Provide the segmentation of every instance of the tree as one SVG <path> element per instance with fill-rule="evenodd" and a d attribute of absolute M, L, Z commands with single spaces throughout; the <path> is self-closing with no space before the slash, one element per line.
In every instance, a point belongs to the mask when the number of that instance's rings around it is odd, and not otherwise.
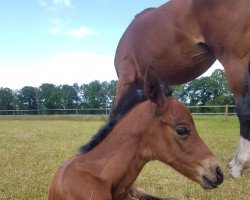
<path fill-rule="evenodd" d="M 107 81 L 102 82 L 95 80 L 88 84 L 84 84 L 80 86 L 76 83 L 72 85 L 66 85 L 56 86 L 52 84 L 44 83 L 38 88 L 27 86 L 24 87 L 15 94 L 8 88 L 0 88 L 0 109 L 27 109 L 32 110 L 36 109 L 43 110 L 50 110 L 49 114 L 56 113 L 55 109 L 65 109 L 88 108 L 105 108 L 112 107 L 115 100 L 117 81 L 105 82 Z M 201 77 L 185 84 L 176 86 L 173 95 L 187 105 L 196 106 L 235 104 L 234 103 L 233 97 L 227 85 L 225 75 L 223 70 L 217 69 L 208 77 Z M 197 110 L 205 112 L 208 108 L 202 108 Z"/>
<path fill-rule="evenodd" d="M 214 95 L 213 104 L 216 105 L 224 105 L 228 104 L 230 105 L 234 104 L 234 101 L 233 96 L 229 89 L 228 84 L 227 84 L 224 71 L 220 69 L 216 69 L 211 75 L 210 77 L 212 81 L 216 86 L 214 90 Z"/>
<path fill-rule="evenodd" d="M 216 69 L 211 75 L 212 76 L 198 78 L 186 84 L 179 86 L 176 87 L 176 90 L 173 95 L 185 103 L 191 106 L 198 106 L 219 105 L 224 105 L 228 104 L 230 105 L 234 104 L 233 96 L 230 91 L 226 82 L 224 71 L 220 69 Z M 196 108 L 196 111 L 194 108 L 193 111 L 200 112 L 200 111 L 204 112 L 208 110 L 213 110 L 210 108 Z"/>
<path fill-rule="evenodd" d="M 189 105 L 193 105 L 204 106 L 208 100 L 212 100 L 214 96 L 213 95 L 213 83 L 209 77 L 201 77 L 190 82 L 187 87 L 186 90 L 188 94 L 189 101 Z"/>
<path fill-rule="evenodd" d="M 62 96 L 62 100 L 63 108 L 66 109 L 74 109 L 78 107 L 78 103 L 79 99 L 78 94 L 74 86 L 67 85 L 63 85 L 61 88 Z"/>
<path fill-rule="evenodd" d="M 185 97 L 189 101 L 185 102 L 191 105 L 196 105 L 200 106 L 209 105 L 218 105 L 233 104 L 233 97 L 229 89 L 225 78 L 224 71 L 220 69 L 216 69 L 209 77 L 201 77 L 194 80 L 182 86 L 178 86 L 177 95 L 181 98 Z"/>
<path fill-rule="evenodd" d="M 107 107 L 112 107 L 114 103 L 116 94 L 117 82 L 118 81 L 113 80 L 108 83 L 107 94 L 108 104 L 107 102 Z"/>
<path fill-rule="evenodd" d="M 88 84 L 83 84 L 81 87 L 82 91 L 83 91 L 84 100 L 83 104 L 84 102 L 85 107 L 90 108 L 101 108 L 103 103 L 103 95 L 101 83 L 99 81 L 95 80 L 96 81 L 93 81 Z"/>
<path fill-rule="evenodd" d="M 37 98 L 38 89 L 34 87 L 26 86 L 22 88 L 17 96 L 18 97 L 19 107 L 21 109 L 34 110 L 38 109 L 38 105 Z"/>
<path fill-rule="evenodd" d="M 105 81 L 101 83 L 101 82 L 96 80 L 94 81 L 93 81 L 88 84 L 83 84 L 80 88 L 80 98 L 82 103 L 81 106 L 83 108 L 104 108 L 111 107 L 113 103 L 115 96 L 116 85 L 116 81 L 107 82 Z"/>
<path fill-rule="evenodd" d="M 44 83 L 39 87 L 39 91 L 38 95 L 39 97 L 40 109 L 50 109 L 48 110 L 57 109 L 61 109 L 63 108 L 62 103 L 62 92 L 60 88 L 52 84 Z M 50 113 L 53 113 L 53 111 L 50 111 Z"/>
<path fill-rule="evenodd" d="M 178 85 L 174 87 L 173 96 L 173 97 L 178 99 L 183 102 L 183 103 L 188 104 L 188 94 L 186 89 L 188 86 L 188 84 L 184 84 L 182 85 Z"/>
<path fill-rule="evenodd" d="M 15 97 L 11 89 L 7 88 L 0 88 L 0 110 L 12 110 L 16 109 L 15 101 Z"/>

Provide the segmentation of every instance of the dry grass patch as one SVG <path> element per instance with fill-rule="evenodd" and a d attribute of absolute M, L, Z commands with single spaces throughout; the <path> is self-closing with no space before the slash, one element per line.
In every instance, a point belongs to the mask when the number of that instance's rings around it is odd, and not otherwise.
<path fill-rule="evenodd" d="M 5 118 L 0 118 L 0 183 L 0 199 L 22 200 L 33 199 L 46 199 L 47 195 L 47 190 L 53 175 L 60 163 L 76 152 L 77 148 L 88 140 L 104 122 L 103 119 L 98 118 L 66 117 L 62 118 L 58 117 L 45 117 Z M 217 189 L 209 191 L 203 190 L 200 186 L 184 177 L 169 167 L 158 162 L 153 162 L 148 164 L 138 178 L 137 183 L 150 192 L 162 196 L 173 196 L 185 200 L 239 200 L 250 200 L 250 174 L 249 170 L 245 173 L 245 178 L 238 180 L 231 179 L 228 175 L 228 170 L 227 165 L 232 157 L 238 143 L 239 127 L 236 117 L 230 117 L 228 122 L 224 122 L 223 117 L 215 116 L 199 116 L 194 118 L 198 131 L 207 144 L 219 158 L 223 166 L 225 174 L 225 182 Z"/>

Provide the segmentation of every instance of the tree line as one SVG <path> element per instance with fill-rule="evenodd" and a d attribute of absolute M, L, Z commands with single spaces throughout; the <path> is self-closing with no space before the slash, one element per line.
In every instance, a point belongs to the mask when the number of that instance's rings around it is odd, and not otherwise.
<path fill-rule="evenodd" d="M 65 84 L 57 86 L 53 84 L 47 83 L 42 84 L 40 87 L 25 86 L 19 90 L 14 91 L 8 88 L 0 88 L 0 110 L 44 110 L 67 109 L 79 109 L 104 108 L 111 107 L 113 103 L 115 97 L 116 85 L 116 81 L 102 82 L 96 80 L 86 84 L 80 85 L 80 86 L 76 83 L 72 85 Z"/>
<path fill-rule="evenodd" d="M 38 87 L 26 86 L 18 90 L 12 90 L 8 88 L 0 88 L 0 110 L 43 110 L 66 109 L 89 109 L 108 108 L 112 107 L 115 97 L 117 81 L 101 82 L 96 80 L 87 84 L 79 85 L 76 83 L 72 85 L 61 85 L 57 86 L 53 84 L 45 83 Z M 233 96 L 232 95 L 228 88 L 223 70 L 217 69 L 210 75 L 212 76 L 198 78 L 186 84 L 175 86 L 173 96 L 179 99 L 187 105 L 192 106 L 221 105 L 229 104 L 230 105 L 234 104 Z"/>
<path fill-rule="evenodd" d="M 203 113 L 210 112 L 224 112 L 224 108 L 206 108 L 202 106 L 215 106 L 234 105 L 234 99 L 232 94 L 230 91 L 226 81 L 224 70 L 216 69 L 210 76 L 200 77 L 186 84 L 176 86 L 173 96 L 179 99 L 187 105 L 190 106 L 200 106 L 202 107 L 196 108 L 190 108 L 191 112 L 199 112 Z M 235 112 L 235 108 L 231 108 L 229 112 Z"/>

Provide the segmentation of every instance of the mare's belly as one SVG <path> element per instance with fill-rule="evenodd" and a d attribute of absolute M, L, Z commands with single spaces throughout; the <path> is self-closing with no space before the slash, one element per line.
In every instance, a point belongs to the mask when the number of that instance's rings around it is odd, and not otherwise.
<path fill-rule="evenodd" d="M 201 75 L 208 70 L 215 61 L 216 60 L 213 54 L 205 45 L 201 44 L 199 44 L 195 50 L 196 51 L 189 51 L 188 53 L 184 54 L 171 54 L 170 56 L 166 56 L 166 58 L 158 59 L 160 60 L 155 59 L 155 63 L 153 64 L 152 65 L 157 73 L 160 79 L 174 85 L 177 84 L 182 84 L 192 80 L 196 78 Z"/>

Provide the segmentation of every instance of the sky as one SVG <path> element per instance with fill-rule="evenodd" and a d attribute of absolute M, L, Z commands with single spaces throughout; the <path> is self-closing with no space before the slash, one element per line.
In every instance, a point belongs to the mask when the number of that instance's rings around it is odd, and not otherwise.
<path fill-rule="evenodd" d="M 104 81 L 117 80 L 114 64 L 114 57 L 117 45 L 123 33 L 136 14 L 148 7 L 158 7 L 167 1 L 165 0 L 91 0 L 0 0 L 0 87 L 8 87 L 12 89 L 20 89 L 25 86 L 32 86 L 37 87 L 44 83 L 52 83 L 56 85 L 79 83 L 79 85 L 96 80 Z M 216 61 L 215 65 L 205 74 L 209 74 L 216 68 L 221 68 L 220 64 Z"/>

